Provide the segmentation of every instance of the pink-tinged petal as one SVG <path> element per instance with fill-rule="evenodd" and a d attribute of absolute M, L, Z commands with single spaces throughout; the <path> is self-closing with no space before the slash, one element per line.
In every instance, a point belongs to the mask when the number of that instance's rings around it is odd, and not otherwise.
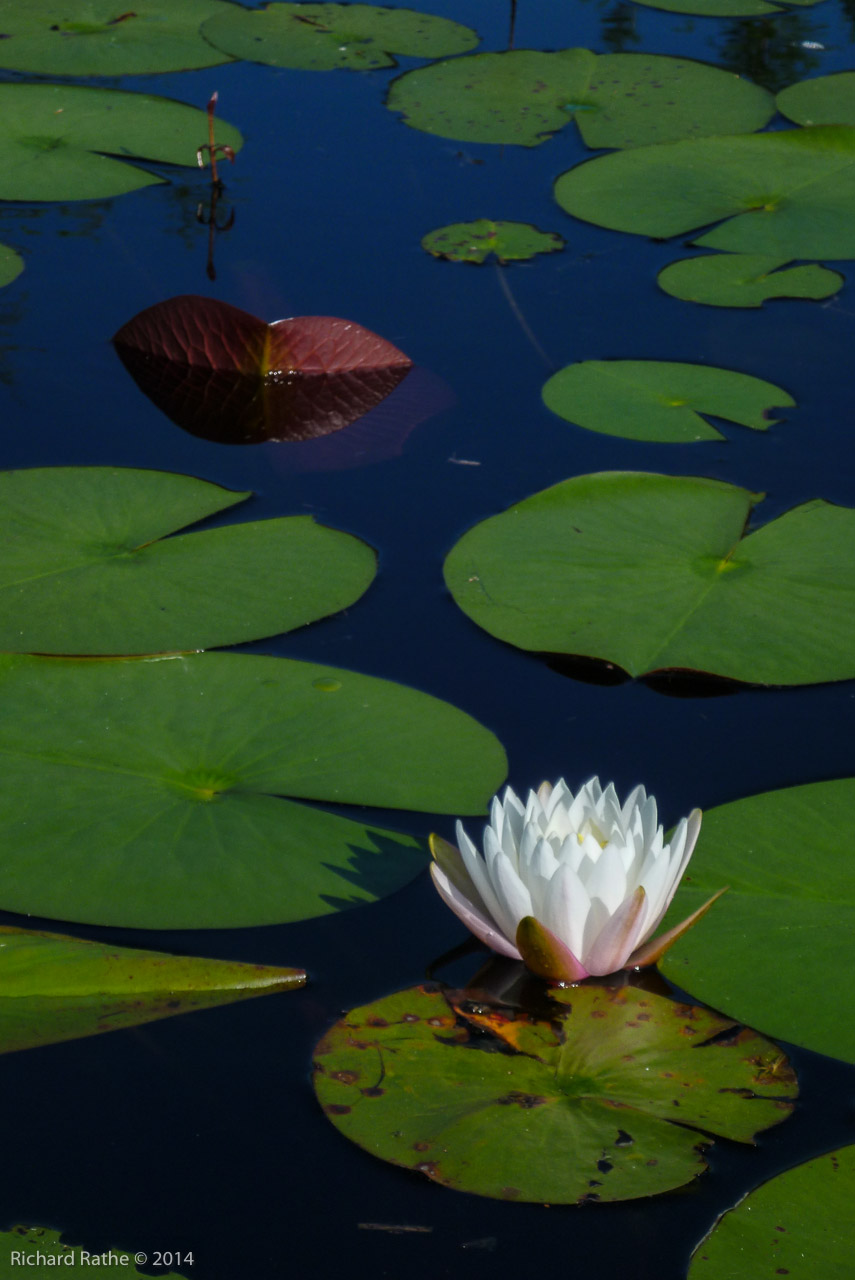
<path fill-rule="evenodd" d="M 593 944 L 584 956 L 584 963 L 591 975 L 604 976 L 623 968 L 643 932 L 646 912 L 646 893 L 640 885 L 629 898 L 625 900 L 599 933 Z"/>
<path fill-rule="evenodd" d="M 697 808 L 691 811 L 686 821 L 686 829 L 685 844 L 680 857 L 679 868 L 675 871 L 673 881 L 661 907 L 659 919 L 664 916 L 673 898 L 685 872 L 695 847 L 701 827 L 702 811 Z M 650 927 L 655 928 L 658 921 Z"/>
<path fill-rule="evenodd" d="M 521 919 L 517 930 L 516 939 L 518 950 L 526 966 L 538 976 L 554 982 L 578 982 L 589 976 L 587 971 L 570 950 L 555 935 L 531 916 Z"/>
<path fill-rule="evenodd" d="M 624 967 L 629 968 L 645 967 L 656 963 L 669 948 L 698 921 L 727 890 L 729 885 L 720 890 L 704 904 L 681 923 L 665 933 L 639 947 L 628 959 Z"/>
<path fill-rule="evenodd" d="M 488 919 L 491 915 L 469 873 L 459 849 L 432 832 L 429 838 L 429 846 L 433 859 L 445 875 L 447 880 L 455 887 L 461 897 L 469 901 L 475 910 Z"/>
<path fill-rule="evenodd" d="M 465 897 L 449 879 L 437 864 L 433 863 L 430 868 L 434 885 L 445 903 L 477 938 L 498 953 L 517 960 L 522 958 L 515 946 L 499 931 L 495 924 L 474 907 L 470 900 Z"/>

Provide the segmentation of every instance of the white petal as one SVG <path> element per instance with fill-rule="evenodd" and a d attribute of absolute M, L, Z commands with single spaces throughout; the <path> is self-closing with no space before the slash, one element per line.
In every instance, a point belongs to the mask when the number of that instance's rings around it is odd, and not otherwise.
<path fill-rule="evenodd" d="M 544 906 L 544 914 L 541 922 L 549 929 L 578 957 L 581 951 L 590 904 L 590 898 L 583 883 L 573 870 L 565 864 L 559 866 L 550 883 Z"/>
<path fill-rule="evenodd" d="M 493 863 L 491 877 L 501 910 L 497 920 L 506 936 L 515 939 L 517 926 L 522 918 L 532 914 L 532 902 L 528 889 L 524 886 L 509 860 L 504 854 L 500 853 Z"/>
<path fill-rule="evenodd" d="M 491 916 L 498 922 L 500 915 L 499 903 L 491 882 L 484 859 L 479 854 L 459 820 L 456 825 L 457 843 L 467 871 Z"/>
<path fill-rule="evenodd" d="M 590 898 L 602 900 L 610 914 L 617 911 L 626 896 L 626 878 L 619 850 L 613 845 L 607 845 L 585 882 Z"/>
<path fill-rule="evenodd" d="M 434 884 L 444 901 L 473 934 L 493 950 L 511 958 L 520 959 L 520 955 L 514 944 L 495 928 L 494 923 L 481 914 L 474 906 L 449 880 L 443 871 L 435 863 L 430 866 Z"/>

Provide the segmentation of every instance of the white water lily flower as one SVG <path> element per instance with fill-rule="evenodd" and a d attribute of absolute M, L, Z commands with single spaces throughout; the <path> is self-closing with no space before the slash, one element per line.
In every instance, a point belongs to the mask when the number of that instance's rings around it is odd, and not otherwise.
<path fill-rule="evenodd" d="M 590 976 L 651 964 L 711 906 L 718 894 L 680 925 L 652 942 L 648 941 L 665 914 L 695 847 L 702 816 L 697 808 L 679 822 L 666 845 L 654 798 L 638 785 L 621 805 L 613 784 L 603 789 L 595 776 L 574 795 L 563 779 L 530 792 L 525 806 L 510 787 L 493 799 L 489 825 L 484 828 L 483 851 L 478 851 L 459 821 L 456 826 L 459 849 L 436 836 L 431 836 L 433 882 L 446 903 L 481 941 L 504 956 L 522 959 L 534 972 L 552 980 L 576 982 Z"/>

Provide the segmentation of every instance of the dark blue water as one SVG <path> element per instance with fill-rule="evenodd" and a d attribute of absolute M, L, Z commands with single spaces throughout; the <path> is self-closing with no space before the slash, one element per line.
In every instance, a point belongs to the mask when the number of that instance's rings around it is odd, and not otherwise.
<path fill-rule="evenodd" d="M 655 273 L 684 250 L 573 222 L 550 198 L 555 176 L 589 155 L 571 127 L 537 149 L 465 145 L 410 130 L 382 106 L 391 73 L 304 73 L 237 64 L 202 71 L 119 82 L 202 106 L 217 88 L 222 115 L 243 129 L 247 145 L 224 175 L 235 226 L 215 239 L 217 281 L 206 278 L 207 231 L 194 218 L 208 191 L 204 174 L 163 170 L 170 183 L 101 203 L 0 208 L 0 239 L 26 254 L 26 273 L 0 294 L 2 467 L 108 463 L 186 472 L 256 495 L 233 519 L 307 513 L 378 547 L 381 573 L 365 598 L 344 615 L 246 649 L 338 664 L 414 685 L 463 707 L 495 731 L 509 752 L 511 781 L 519 790 L 563 773 L 572 784 L 597 773 L 625 789 L 642 780 L 657 797 L 665 820 L 762 790 L 855 773 L 852 683 L 786 691 L 746 690 L 717 697 L 669 697 L 638 682 L 606 687 L 571 678 L 482 634 L 453 605 L 442 584 L 441 559 L 466 528 L 531 493 L 571 475 L 612 468 L 708 475 L 769 494 L 757 515 L 762 521 L 814 496 L 855 505 L 850 397 L 855 301 L 849 286 L 827 304 L 786 302 L 748 311 L 692 307 L 657 290 Z M 91 1248 L 192 1251 L 202 1280 L 295 1276 L 502 1277 L 553 1267 L 585 1280 L 605 1280 L 620 1269 L 635 1280 L 679 1280 L 693 1246 L 723 1210 L 770 1175 L 855 1137 L 854 1069 L 796 1050 L 804 1096 L 795 1117 L 748 1150 L 720 1141 L 710 1153 L 711 1172 L 683 1191 L 636 1203 L 565 1208 L 499 1204 L 446 1190 L 373 1159 L 341 1138 L 317 1110 L 307 1076 L 313 1044 L 342 1011 L 419 980 L 432 960 L 462 940 L 462 928 L 437 899 L 426 875 L 382 904 L 299 925 L 196 935 L 77 930 L 135 945 L 306 967 L 312 980 L 304 991 L 0 1060 L 3 1160 L 0 1218 L 58 1226 Z M 181 432 L 134 387 L 109 345 L 110 336 L 139 310 L 183 292 L 211 295 L 266 318 L 319 313 L 350 318 L 390 339 L 417 362 L 408 401 L 379 408 L 359 466 L 319 447 L 216 445 Z M 799 406 L 765 435 L 727 426 L 725 443 L 651 446 L 592 434 L 558 420 L 541 405 L 540 388 L 552 370 L 575 360 L 610 357 L 700 361 L 745 371 L 786 387 Z M 639 6 L 521 0 L 515 46 L 675 53 L 755 72 L 771 86 L 853 65 L 852 21 L 835 0 L 763 24 L 660 14 Z M 566 236 L 565 252 L 504 270 L 435 262 L 419 248 L 420 236 L 443 223 L 479 217 L 526 220 Z M 506 47 L 508 11 L 493 0 L 428 5 L 478 29 L 485 49 Z M 451 831 L 449 818 L 374 815 L 409 832 Z M 430 1230 L 396 1235 L 359 1224 L 417 1224 Z"/>

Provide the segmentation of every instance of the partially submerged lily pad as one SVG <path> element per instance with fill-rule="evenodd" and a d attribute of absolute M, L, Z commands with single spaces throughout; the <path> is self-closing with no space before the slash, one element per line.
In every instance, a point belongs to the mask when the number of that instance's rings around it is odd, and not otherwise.
<path fill-rule="evenodd" d="M 302 801 L 440 812 L 480 813 L 506 773 L 505 755 L 495 737 L 461 710 L 402 685 L 316 664 L 260 656 L 201 654 L 164 659 L 105 661 L 0 656 L 0 696 L 4 710 L 0 731 L 5 783 L 0 794 L 0 908 L 39 916 L 142 928 L 225 928 L 304 919 L 371 901 L 408 882 L 426 863 L 422 842 Z"/>
<path fill-rule="evenodd" d="M 131 157 L 176 165 L 196 166 L 196 151 L 208 138 L 208 125 L 205 111 L 161 97 L 117 90 L 64 85 L 15 83 L 0 85 L 0 111 L 4 125 L 0 141 L 0 199 L 23 201 L 83 200 L 109 197 L 159 183 L 164 180 L 118 157 Z M 237 150 L 243 145 L 239 131 L 218 118 L 217 140 Z M 0 51 L 7 42 L 0 40 Z"/>
<path fill-rule="evenodd" d="M 0 288 L 12 282 L 24 270 L 24 262 L 20 255 L 10 247 L 5 245 L 0 245 Z"/>
<path fill-rule="evenodd" d="M 310 70 L 350 69 L 365 70 L 396 66 L 394 54 L 425 58 L 443 57 L 466 52 L 478 45 L 478 33 L 449 19 L 403 8 L 394 9 L 364 4 L 315 3 L 270 3 L 256 10 L 232 5 L 220 5 L 221 11 L 203 24 L 202 34 L 215 47 L 232 56 L 269 65 Z"/>
<path fill-rule="evenodd" d="M 475 993 L 447 991 L 426 983 L 349 1012 L 322 1040 L 315 1051 L 315 1092 L 328 1117 L 348 1138 L 383 1159 L 421 1173 L 445 1186 L 501 1199 L 558 1203 L 623 1200 L 660 1193 L 688 1183 L 706 1167 L 702 1152 L 715 1135 L 750 1143 L 755 1133 L 788 1118 L 797 1089 L 791 1070 L 766 1081 L 765 1066 L 780 1057 L 776 1045 L 707 1010 L 673 1002 L 634 988 L 587 985 L 544 993 L 543 1008 L 536 1013 L 484 1001 Z"/>
<path fill-rule="evenodd" d="M 536 146 L 574 119 L 587 146 L 625 148 L 674 139 L 721 133 L 742 133 L 762 128 L 774 112 L 774 100 L 765 90 L 729 72 L 705 64 L 666 56 L 639 54 L 595 54 L 585 49 L 567 49 L 554 52 L 526 50 L 478 54 L 437 63 L 405 74 L 393 82 L 386 103 L 391 110 L 403 112 L 405 123 L 414 128 L 458 140 Z"/>
<path fill-rule="evenodd" d="M 826 125 L 855 125 L 855 71 L 846 71 L 800 81 L 781 91 L 776 97 L 776 106 L 783 115 L 801 125 L 807 126 Z"/>
<path fill-rule="evenodd" d="M 450 552 L 445 565 L 446 583 L 463 612 L 491 634 L 524 649 L 608 660 L 636 677 L 665 669 L 684 668 L 757 683 L 784 685 L 848 679 L 855 676 L 855 658 L 851 642 L 855 598 L 855 510 L 811 501 L 746 534 L 746 524 L 760 496 L 714 480 L 635 473 L 603 473 L 575 477 L 541 492 L 469 530 Z"/>
<path fill-rule="evenodd" d="M 616 360 L 582 362 L 565 367 L 549 379 L 542 390 L 546 405 L 563 418 L 590 430 L 625 438 L 655 441 L 684 442 L 724 438 L 700 413 L 736 422 L 755 430 L 764 430 L 777 420 L 767 415 L 774 406 L 792 407 L 795 403 L 788 393 L 775 385 L 742 373 L 701 365 L 667 362 Z"/>
<path fill-rule="evenodd" d="M 492 254 L 501 262 L 529 259 L 540 253 L 550 253 L 563 249 L 565 241 L 556 233 L 542 231 L 530 224 L 479 219 L 472 222 L 453 224 L 436 229 L 424 236 L 421 242 L 423 248 L 434 256 L 451 260 L 481 264 Z"/>
<path fill-rule="evenodd" d="M 112 946 L 54 934 L 30 931 L 0 926 L 0 1054 L 97 1034 L 250 997 L 294 989 L 305 984 L 306 974 L 301 970 L 171 955 Z"/>
<path fill-rule="evenodd" d="M 703 255 L 678 261 L 664 268 L 658 275 L 658 284 L 667 293 L 681 299 L 713 306 L 746 307 L 760 307 L 765 301 L 775 298 L 791 298 L 824 299 L 838 291 L 844 283 L 843 276 L 815 263 L 788 267 L 788 260 L 762 254 L 732 254 Z"/>
<path fill-rule="evenodd" d="M 823 126 L 742 136 L 699 138 L 619 152 L 588 161 L 561 175 L 554 186 L 557 203 L 576 217 L 610 228 L 663 239 L 686 234 L 714 223 L 721 224 L 695 241 L 700 246 L 740 253 L 759 253 L 783 259 L 855 258 L 855 126 Z"/>
<path fill-rule="evenodd" d="M 48 1227 L 19 1225 L 0 1233 L 0 1280 L 14 1280 L 22 1272 L 31 1280 L 51 1280 L 55 1275 L 85 1277 L 91 1277 L 94 1267 L 96 1276 L 109 1269 L 124 1276 L 139 1277 L 150 1274 L 139 1271 L 136 1265 L 137 1260 L 143 1265 L 141 1254 L 133 1255 L 116 1248 L 99 1253 L 92 1249 L 64 1243 L 59 1232 Z M 184 1280 L 187 1273 L 162 1272 L 159 1280 Z M 33 1261 L 22 1265 L 12 1258 L 13 1253 L 22 1253 Z M 36 1260 L 39 1254 L 45 1259 L 41 1263 Z"/>
<path fill-rule="evenodd" d="M 711 887 L 731 886 L 715 908 L 716 921 L 705 919 L 679 941 L 661 963 L 667 977 L 734 1017 L 752 1019 L 763 1031 L 816 1051 L 855 1062 L 855 956 L 845 943 L 855 931 L 855 890 L 848 830 L 855 801 L 855 779 L 850 778 L 771 791 L 707 810 L 700 839 L 689 873 L 678 891 L 668 917 L 672 923 L 707 897 Z"/>

